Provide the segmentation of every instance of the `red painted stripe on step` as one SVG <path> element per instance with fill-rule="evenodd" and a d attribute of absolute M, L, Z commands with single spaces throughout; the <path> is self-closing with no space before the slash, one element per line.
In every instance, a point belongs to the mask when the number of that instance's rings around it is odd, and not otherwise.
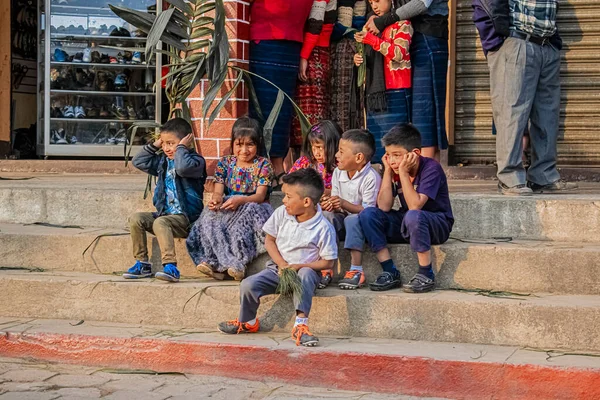
<path fill-rule="evenodd" d="M 31 357 L 37 359 L 65 363 L 116 368 L 148 369 L 160 372 L 183 372 L 255 380 L 277 380 L 299 385 L 328 387 L 340 389 L 372 391 L 420 396 L 443 397 L 457 399 L 570 399 L 600 399 L 600 369 L 567 368 L 482 362 L 451 361 L 426 358 L 349 352 L 335 352 L 322 349 L 277 349 L 255 346 L 197 342 L 173 341 L 161 339 L 127 338 L 58 334 L 30 333 L 4 333 L 0 338 L 0 355 L 10 357 Z"/>

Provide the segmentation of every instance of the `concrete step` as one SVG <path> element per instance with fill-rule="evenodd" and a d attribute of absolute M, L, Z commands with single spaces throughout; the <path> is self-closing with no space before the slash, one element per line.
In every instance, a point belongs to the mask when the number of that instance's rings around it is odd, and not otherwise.
<path fill-rule="evenodd" d="M 78 325 L 77 321 L 0 318 L 0 356 L 21 357 L 37 360 L 118 369 L 123 371 L 144 370 L 171 373 L 193 373 L 258 381 L 271 380 L 313 387 L 387 393 L 405 395 L 455 399 L 587 400 L 600 398 L 600 361 L 596 357 L 558 353 L 547 354 L 516 347 L 427 342 L 414 342 L 402 340 L 320 336 L 320 347 L 308 348 L 296 347 L 288 333 L 264 333 L 230 336 L 218 334 L 211 330 L 187 329 L 181 327 L 107 323 L 87 320 Z M 339 394 L 323 390 L 323 398 L 342 398 Z M 299 398 L 300 391 L 285 398 Z M 202 398 L 201 389 L 195 397 Z M 375 399 L 372 394 L 363 398 Z"/>
<path fill-rule="evenodd" d="M 434 247 L 434 266 L 437 273 L 438 288 L 459 288 L 473 290 L 477 289 L 526 293 L 542 292 L 560 294 L 600 294 L 600 246 L 595 244 L 576 244 L 564 242 L 519 241 L 507 242 L 481 241 L 473 244 L 452 240 L 443 245 Z M 107 274 L 120 273 L 127 269 L 133 262 L 130 239 L 127 232 L 115 229 L 93 228 L 60 228 L 34 225 L 0 224 L 0 267 L 41 268 L 45 270 L 84 272 Z M 404 284 L 414 275 L 417 263 L 416 257 L 407 245 L 391 245 L 392 255 L 399 266 Z M 177 240 L 178 264 L 183 275 L 192 278 L 202 277 L 189 257 L 183 240 Z M 372 282 L 381 271 L 380 265 L 373 253 L 366 251 L 364 265 L 367 279 Z M 344 273 L 350 264 L 350 253 L 342 250 L 334 282 Z M 161 268 L 157 240 L 149 235 L 149 246 L 156 271 Z M 250 275 L 262 269 L 268 257 L 266 253 L 253 262 L 249 269 Z M 582 285 L 582 276 L 587 283 Z"/>
<path fill-rule="evenodd" d="M 421 295 L 407 294 L 397 290 L 381 293 L 362 290 L 350 292 L 329 288 L 318 292 L 314 299 L 310 326 L 319 335 L 363 336 L 377 338 L 521 346 L 545 349 L 564 349 L 600 351 L 600 336 L 596 334 L 600 317 L 600 296 L 546 295 L 500 298 L 453 291 L 437 291 Z M 217 282 L 206 279 L 185 280 L 177 284 L 167 284 L 156 280 L 126 281 L 119 278 L 104 275 L 69 272 L 46 272 L 0 271 L 0 293 L 4 294 L 0 306 L 0 315 L 14 317 L 104 321 L 141 324 L 154 324 L 213 329 L 221 320 L 237 318 L 239 309 L 238 284 L 234 282 Z M 291 299 L 269 296 L 263 299 L 259 313 L 264 331 L 289 332 L 292 324 L 293 307 Z"/>
<path fill-rule="evenodd" d="M 515 239 L 566 241 L 581 242 L 600 242 L 600 185 L 594 183 L 582 184 L 582 189 L 574 194 L 534 196 L 527 198 L 514 198 L 498 195 L 495 190 L 495 182 L 467 181 L 451 181 L 452 204 L 456 220 L 453 237 L 481 239 L 479 238 L 511 237 Z M 145 175 L 20 175 L 7 176 L 11 178 L 28 177 L 34 178 L 22 181 L 12 180 L 0 180 L 0 222 L 19 223 L 48 222 L 53 224 L 91 226 L 110 228 L 123 228 L 131 212 L 152 210 L 150 198 L 143 200 L 143 195 L 146 179 Z M 274 194 L 271 199 L 274 206 L 281 205 L 281 194 Z"/>

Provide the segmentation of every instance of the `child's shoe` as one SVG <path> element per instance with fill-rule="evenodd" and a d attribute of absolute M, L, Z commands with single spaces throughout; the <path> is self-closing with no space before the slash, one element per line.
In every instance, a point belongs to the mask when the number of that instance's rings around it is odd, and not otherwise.
<path fill-rule="evenodd" d="M 374 291 L 386 291 L 401 286 L 400 272 L 398 272 L 395 274 L 385 271 L 378 276 L 375 282 L 370 283 L 370 289 Z"/>
<path fill-rule="evenodd" d="M 127 272 L 122 275 L 124 279 L 134 279 L 147 278 L 152 277 L 151 264 L 146 262 L 143 262 L 138 260 Z"/>
<path fill-rule="evenodd" d="M 158 272 L 155 274 L 155 278 L 165 281 L 170 282 L 178 282 L 180 277 L 180 274 L 175 264 L 170 263 L 164 265 L 163 270 L 162 272 Z"/>
<path fill-rule="evenodd" d="M 240 271 L 240 270 L 233 268 L 228 268 L 227 272 L 229 276 L 230 276 L 235 279 L 233 280 L 239 281 L 243 280 L 245 276 L 245 271 L 243 270 Z"/>
<path fill-rule="evenodd" d="M 365 280 L 364 272 L 359 270 L 348 270 L 345 275 L 343 279 L 339 281 L 338 286 L 340 289 L 347 290 L 353 290 L 357 289 L 361 287 L 365 284 L 366 278 Z"/>
<path fill-rule="evenodd" d="M 292 331 L 292 337 L 296 342 L 297 346 L 301 345 L 307 347 L 314 347 L 319 343 L 319 339 L 310 332 L 307 325 L 303 324 L 299 324 L 294 327 Z"/>
<path fill-rule="evenodd" d="M 329 269 L 325 269 L 327 270 L 322 270 L 321 273 L 322 275 L 321 280 L 318 285 L 318 289 L 324 289 L 331 283 L 333 275 L 333 270 Z"/>
<path fill-rule="evenodd" d="M 236 318 L 235 320 L 225 321 L 218 324 L 218 330 L 225 334 L 253 333 L 259 332 L 260 324 L 258 318 L 253 326 L 246 322 L 239 322 Z"/>
<path fill-rule="evenodd" d="M 424 293 L 429 292 L 433 290 L 435 285 L 435 281 L 422 274 L 417 273 L 404 288 L 404 292 L 409 293 Z"/>
<path fill-rule="evenodd" d="M 197 271 L 201 273 L 210 277 L 213 277 L 214 273 L 214 271 L 212 267 L 208 264 L 203 262 L 197 265 Z"/>

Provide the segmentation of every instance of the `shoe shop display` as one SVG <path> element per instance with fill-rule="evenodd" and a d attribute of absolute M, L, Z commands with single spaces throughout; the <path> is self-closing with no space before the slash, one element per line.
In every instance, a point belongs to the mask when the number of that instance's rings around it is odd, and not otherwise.
<path fill-rule="evenodd" d="M 161 121 L 160 85 L 155 84 L 162 62 L 161 56 L 153 57 L 151 64 L 145 57 L 147 32 L 139 29 L 121 19 L 109 9 L 108 4 L 119 5 L 139 10 L 148 10 L 157 15 L 157 0 L 116 0 L 112 3 L 106 0 L 51 0 L 48 8 L 46 2 L 29 2 L 29 10 L 19 8 L 14 11 L 17 21 L 31 19 L 35 34 L 30 40 L 26 38 L 20 28 L 11 35 L 11 45 L 24 47 L 30 43 L 32 59 L 38 58 L 38 52 L 42 47 L 41 64 L 38 70 L 38 104 L 47 105 L 39 113 L 37 124 L 41 126 L 39 142 L 39 156 L 62 157 L 95 157 L 100 158 L 123 157 L 123 147 L 134 146 L 132 155 L 136 153 L 142 145 L 151 142 L 154 129 L 139 128 L 136 138 L 130 139 L 131 127 L 139 121 Z M 50 28 L 39 30 L 38 16 L 43 14 Z M 177 279 L 176 273 L 170 270 L 164 273 L 171 279 Z M 45 46 L 39 47 L 44 43 L 48 44 L 48 55 L 44 54 Z"/>

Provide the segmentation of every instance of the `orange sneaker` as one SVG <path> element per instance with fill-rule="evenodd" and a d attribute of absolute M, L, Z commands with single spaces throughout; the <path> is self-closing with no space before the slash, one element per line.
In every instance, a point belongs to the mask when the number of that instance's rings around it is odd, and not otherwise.
<path fill-rule="evenodd" d="M 329 269 L 325 269 L 327 270 L 321 270 L 321 274 L 322 274 L 321 280 L 318 285 L 318 289 L 323 289 L 327 287 L 331 282 L 333 277 L 333 270 Z"/>
<path fill-rule="evenodd" d="M 307 325 L 303 324 L 299 324 L 294 327 L 292 331 L 292 337 L 295 341 L 297 346 L 301 345 L 308 347 L 314 347 L 319 343 L 319 339 L 310 332 Z"/>
<path fill-rule="evenodd" d="M 352 290 L 357 289 L 361 287 L 365 284 L 366 278 L 365 280 L 364 272 L 359 270 L 348 270 L 345 275 L 343 279 L 339 281 L 338 286 L 341 289 L 348 290 Z"/>
<path fill-rule="evenodd" d="M 236 320 L 225 321 L 218 324 L 218 328 L 220 332 L 227 334 L 251 333 L 255 333 L 259 331 L 260 325 L 258 318 L 253 326 L 245 322 L 239 322 L 237 318 Z"/>

